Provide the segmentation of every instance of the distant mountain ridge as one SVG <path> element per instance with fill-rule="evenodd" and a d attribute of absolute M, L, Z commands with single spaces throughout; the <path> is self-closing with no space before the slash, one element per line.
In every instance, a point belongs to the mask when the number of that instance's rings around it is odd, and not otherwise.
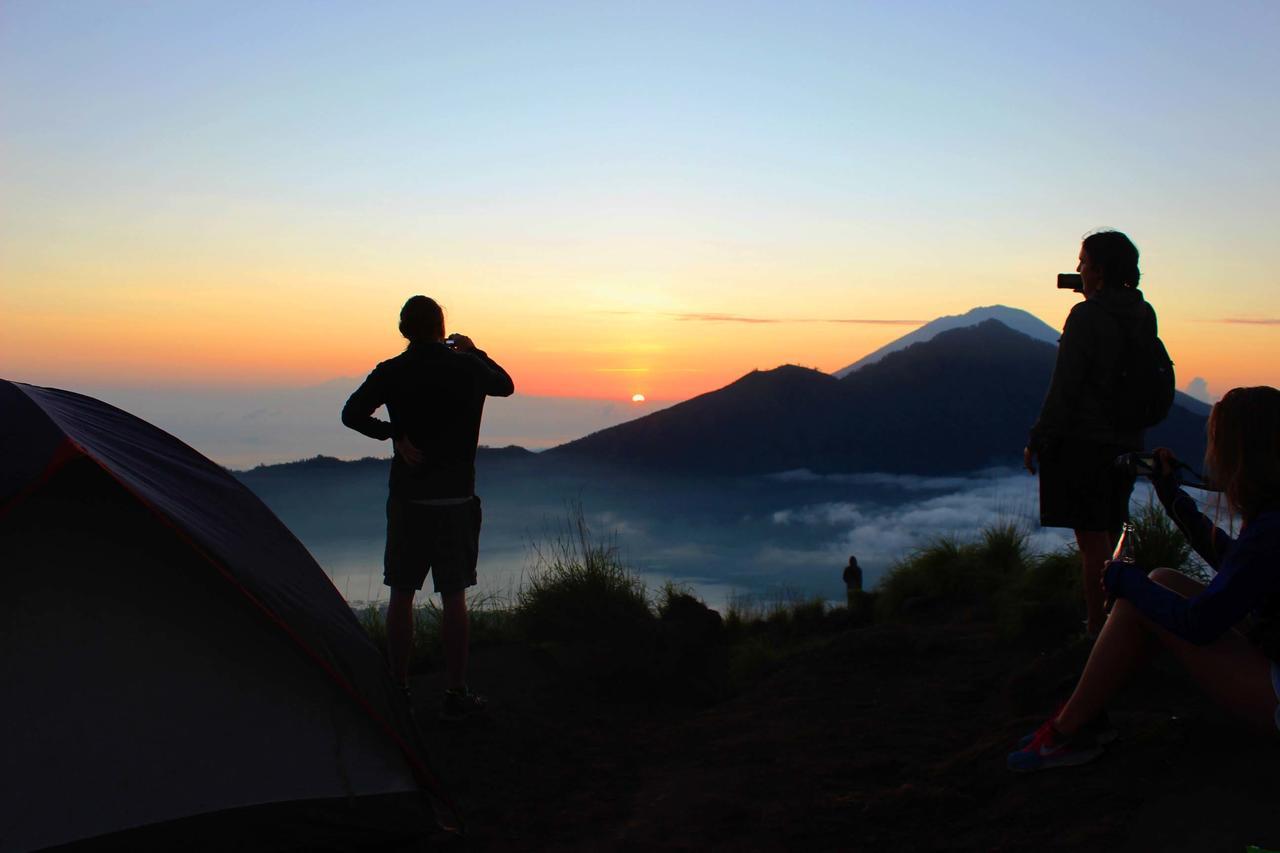
<path fill-rule="evenodd" d="M 793 365 L 751 373 L 724 388 L 543 452 L 542 458 L 568 463 L 578 461 L 664 470 L 736 475 L 803 469 L 826 473 L 871 471 L 920 474 L 959 473 L 990 467 L 1018 465 L 1029 428 L 1038 414 L 1056 357 L 1056 347 L 991 320 L 948 330 L 894 352 L 841 378 Z M 1178 404 L 1163 424 L 1148 432 L 1148 446 L 1167 445 L 1187 460 L 1203 456 L 1205 418 Z"/>
<path fill-rule="evenodd" d="M 936 321 L 847 368 L 843 378 L 795 365 L 754 371 L 717 390 L 536 454 L 514 447 L 481 449 L 480 455 L 490 468 L 544 470 L 543 466 L 606 466 L 638 472 L 739 475 L 806 469 L 821 473 L 878 472 L 908 474 L 963 473 L 994 466 L 1018 466 L 1029 427 L 1037 416 L 1056 358 L 1057 333 L 1028 313 L 994 305 Z M 1147 446 L 1168 446 L 1188 461 L 1202 457 L 1208 406 L 1180 392 L 1167 421 L 1147 433 Z M 384 459 L 341 464 L 332 459 L 318 458 L 293 464 L 315 476 L 328 469 L 387 465 Z M 1020 318 L 1040 336 L 1029 336 L 992 317 L 972 325 L 966 322 L 985 312 Z M 961 324 L 907 343 L 910 338 L 946 322 Z M 242 472 L 245 480 L 265 471 Z"/>
<path fill-rule="evenodd" d="M 1060 332 L 1026 311 L 1001 305 L 974 308 L 961 315 L 949 315 L 940 317 L 880 348 L 849 365 L 832 373 L 839 379 L 865 366 L 879 361 L 890 353 L 902 350 L 914 344 L 930 340 L 943 332 L 958 328 L 971 327 L 990 320 L 996 320 L 1013 330 L 1035 339 L 1056 345 Z"/>

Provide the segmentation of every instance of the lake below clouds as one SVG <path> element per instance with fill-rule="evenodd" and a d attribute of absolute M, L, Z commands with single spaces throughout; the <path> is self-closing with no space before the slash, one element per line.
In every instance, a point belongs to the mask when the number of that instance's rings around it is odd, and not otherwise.
<path fill-rule="evenodd" d="M 843 602 L 841 574 L 850 554 L 858 556 L 869 589 L 896 560 L 942 536 L 971 541 L 988 525 L 1013 521 L 1028 531 L 1032 551 L 1054 550 L 1071 540 L 1070 532 L 1037 527 L 1037 480 L 1023 472 L 999 468 L 963 476 L 929 477 L 878 474 L 818 475 L 802 471 L 755 477 L 707 478 L 599 471 L 549 474 L 540 467 L 481 462 L 477 488 L 485 508 L 477 596 L 511 601 L 524 578 L 537 569 L 538 551 L 551 552 L 556 541 L 575 536 L 569 525 L 580 509 L 593 541 L 610 544 L 655 593 L 668 580 L 691 588 L 704 601 L 722 611 L 734 599 L 769 603 L 781 599 L 818 597 Z M 298 535 L 346 598 L 354 602 L 386 600 L 381 571 L 385 529 L 386 463 L 360 462 L 314 482 L 279 469 L 261 469 L 241 475 Z M 1134 500 L 1147 500 L 1141 487 Z"/>

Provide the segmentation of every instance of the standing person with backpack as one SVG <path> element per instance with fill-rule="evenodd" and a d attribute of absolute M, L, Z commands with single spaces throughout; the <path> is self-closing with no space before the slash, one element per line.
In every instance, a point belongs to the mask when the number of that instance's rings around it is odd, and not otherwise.
<path fill-rule="evenodd" d="M 1117 231 L 1099 231 L 1084 238 L 1078 264 L 1084 300 L 1073 307 L 1065 323 L 1048 392 L 1023 454 L 1025 468 L 1034 475 L 1040 466 L 1040 525 L 1073 529 L 1081 556 L 1088 636 L 1096 637 L 1106 619 L 1100 576 L 1128 514 L 1128 505 L 1135 478 L 1114 466 L 1116 456 L 1143 448 L 1143 430 L 1163 419 L 1173 399 L 1173 371 L 1158 337 L 1156 314 L 1139 289 L 1138 250 L 1126 235 Z"/>

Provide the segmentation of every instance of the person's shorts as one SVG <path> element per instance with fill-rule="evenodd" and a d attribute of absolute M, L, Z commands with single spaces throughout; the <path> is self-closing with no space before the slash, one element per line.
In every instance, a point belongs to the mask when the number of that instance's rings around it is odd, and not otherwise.
<path fill-rule="evenodd" d="M 1046 448 L 1039 454 L 1040 522 L 1043 527 L 1058 527 L 1086 531 L 1118 531 L 1129 518 L 1128 507 L 1135 478 L 1115 468 L 1115 459 L 1128 450 L 1120 446 L 1073 438 L 1051 439 Z"/>
<path fill-rule="evenodd" d="M 458 504 L 435 505 L 416 503 L 392 497 L 387 502 L 387 538 L 384 559 L 384 584 L 396 590 L 421 590 L 428 573 L 432 574 L 435 592 L 443 594 L 453 593 L 476 585 L 479 537 L 482 520 L 481 502 L 477 496 Z"/>

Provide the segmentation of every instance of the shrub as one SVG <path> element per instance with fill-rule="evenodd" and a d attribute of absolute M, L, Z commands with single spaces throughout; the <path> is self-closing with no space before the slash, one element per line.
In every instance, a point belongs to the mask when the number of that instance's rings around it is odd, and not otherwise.
<path fill-rule="evenodd" d="M 655 621 L 643 581 L 619 560 L 616 546 L 611 542 L 596 541 L 579 506 L 572 510 L 566 530 L 546 545 L 534 545 L 535 567 L 517 593 L 516 619 L 528 638 L 535 641 L 556 640 L 582 640 L 615 644 L 623 642 Z"/>
<path fill-rule="evenodd" d="M 935 540 L 895 563 L 877 585 L 877 614 L 880 618 L 892 619 L 902 615 L 908 608 L 918 602 L 941 598 L 952 599 L 966 592 L 969 563 L 959 542 L 954 537 L 944 537 Z"/>
<path fill-rule="evenodd" d="M 748 634 L 764 632 L 777 640 L 820 633 L 834 626 L 835 621 L 825 599 L 818 596 L 805 597 L 788 588 L 781 588 L 768 595 L 742 594 L 731 596 L 724 618 L 726 631 L 735 638 Z"/>
<path fill-rule="evenodd" d="M 1014 578 L 997 598 L 997 623 L 1002 635 L 1011 639 L 1051 640 L 1068 636 L 1078 629 L 1082 599 L 1080 557 L 1074 545 L 1030 559 L 1024 571 Z"/>
<path fill-rule="evenodd" d="M 963 544 L 953 537 L 937 539 L 893 565 L 878 585 L 877 616 L 882 619 L 899 618 L 911 611 L 935 611 L 951 605 L 967 607 L 993 607 L 996 595 L 1025 572 L 1028 561 L 1026 531 L 1016 523 L 1002 523 L 983 529 L 978 542 Z"/>
<path fill-rule="evenodd" d="M 686 599 L 693 599 L 697 600 L 692 587 L 687 584 L 681 584 L 669 579 L 664 583 L 656 604 L 658 618 L 664 618 L 674 609 L 678 609 L 686 604 Z"/>
<path fill-rule="evenodd" d="M 983 563 L 995 576 L 1007 578 L 1023 571 L 1028 562 L 1028 536 L 1025 528 L 1015 522 L 1005 521 L 989 526 L 982 531 L 975 558 Z"/>

